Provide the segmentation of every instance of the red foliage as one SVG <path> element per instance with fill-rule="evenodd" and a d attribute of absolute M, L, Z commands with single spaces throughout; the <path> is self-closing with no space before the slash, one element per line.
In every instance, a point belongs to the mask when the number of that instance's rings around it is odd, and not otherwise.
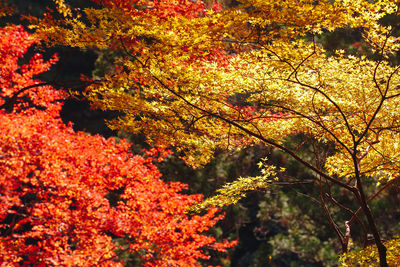
<path fill-rule="evenodd" d="M 202 249 L 209 247 L 223 251 L 235 243 L 217 243 L 214 237 L 202 234 L 223 217 L 216 214 L 217 210 L 210 210 L 206 215 L 189 217 L 185 212 L 186 207 L 201 200 L 201 195 L 185 195 L 178 193 L 187 186 L 181 183 L 166 183 L 160 180 L 161 174 L 151 162 L 169 154 L 163 149 L 148 151 L 147 158 L 129 153 L 129 144 L 73 131 L 71 126 L 63 124 L 58 113 L 61 103 L 56 101 L 61 98 L 56 90 L 47 85 L 24 90 L 19 96 L 24 95 L 35 104 L 27 106 L 21 100 L 12 113 L 3 108 L 0 112 L 0 262 L 11 265 L 39 265 L 88 266 L 92 265 L 117 266 L 124 263 L 118 256 L 117 250 L 135 253 L 143 260 L 145 266 L 196 266 L 198 258 L 207 258 Z M 38 54 L 28 64 L 19 68 L 17 61 L 34 42 L 21 27 L 10 27 L 0 30 L 1 90 L 2 106 L 13 95 L 25 87 L 40 82 L 32 80 L 32 76 L 48 69 L 55 59 L 45 63 Z M 44 106 L 48 109 L 37 109 L 36 105 Z"/>
<path fill-rule="evenodd" d="M 218 12 L 222 11 L 222 4 L 217 1 L 212 2 L 200 0 L 178 0 L 174 1 L 168 0 L 90 0 L 100 5 L 109 8 L 114 8 L 126 14 L 133 19 L 137 19 L 139 17 L 141 21 L 148 23 L 156 28 L 157 22 L 161 23 L 172 18 L 180 17 L 191 18 L 202 17 L 206 16 L 207 12 L 211 10 Z M 227 61 L 227 56 L 224 50 L 211 47 L 204 48 L 203 44 L 196 44 L 190 43 L 186 45 L 181 45 L 178 50 L 174 41 L 170 49 L 179 51 L 182 54 L 189 56 L 186 62 L 191 62 L 194 60 L 212 60 L 220 63 L 226 67 Z M 118 36 L 115 43 L 109 46 L 113 49 L 123 49 L 120 42 L 123 41 L 125 47 L 135 55 L 142 55 L 142 47 L 136 44 L 146 41 L 146 33 L 141 36 L 132 36 L 131 34 Z M 157 49 L 153 52 L 159 61 L 163 62 L 163 53 Z M 146 42 L 158 42 L 151 36 Z M 215 22 L 209 24 L 210 31 L 214 27 Z M 181 28 L 180 31 L 188 31 L 184 28 Z M 172 44 L 163 43 L 167 47 Z M 136 77 L 134 78 L 139 80 L 142 78 Z"/>
<path fill-rule="evenodd" d="M 0 89 L 0 106 L 11 110 L 17 108 L 21 109 L 30 106 L 45 106 L 49 109 L 59 108 L 61 106 L 53 104 L 56 99 L 60 99 L 60 95 L 55 92 L 50 86 L 34 87 L 28 90 L 24 89 L 42 82 L 32 77 L 46 71 L 58 60 L 57 56 L 53 56 L 49 61 L 45 62 L 40 54 L 36 54 L 30 59 L 28 64 L 19 65 L 18 61 L 27 51 L 29 47 L 37 41 L 30 37 L 28 33 L 20 26 L 0 28 Z M 7 99 L 9 106 L 4 106 Z M 11 99 L 14 95 L 15 99 Z"/>
<path fill-rule="evenodd" d="M 124 11 L 124 12 L 134 16 L 142 16 L 149 15 L 163 19 L 176 16 L 195 17 L 204 14 L 205 8 L 205 4 L 203 1 L 181 0 L 174 1 L 166 0 L 91 0 L 99 5 L 103 5 L 107 7 L 113 7 Z"/>

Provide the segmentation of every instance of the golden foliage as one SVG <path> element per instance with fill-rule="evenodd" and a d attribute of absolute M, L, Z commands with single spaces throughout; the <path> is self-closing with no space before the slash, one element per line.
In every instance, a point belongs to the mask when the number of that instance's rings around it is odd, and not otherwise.
<path fill-rule="evenodd" d="M 263 159 L 258 165 L 261 171 L 261 175 L 253 177 L 241 177 L 234 181 L 235 182 L 225 184 L 221 189 L 217 189 L 217 195 L 210 197 L 206 199 L 200 203 L 190 207 L 190 211 L 194 211 L 196 212 L 208 209 L 211 207 L 219 207 L 228 206 L 236 203 L 240 200 L 245 197 L 247 192 L 252 191 L 260 191 L 264 190 L 274 181 L 278 180 L 277 174 L 285 169 L 276 170 L 276 166 L 266 165 L 265 163 L 267 159 Z"/>
<path fill-rule="evenodd" d="M 377 230 L 362 191 L 360 178 L 372 177 L 378 185 L 399 178 L 400 162 L 400 82 L 399 67 L 390 63 L 390 59 L 400 51 L 400 40 L 394 27 L 381 21 L 390 16 L 399 16 L 400 0 L 289 0 L 285 1 L 267 0 L 242 0 L 240 5 L 222 11 L 217 8 L 207 10 L 202 1 L 139 1 L 137 5 L 129 5 L 129 1 L 103 1 L 106 7 L 99 9 L 73 10 L 77 15 L 56 19 L 49 14 L 40 19 L 30 18 L 37 35 L 51 45 L 66 45 L 85 49 L 110 50 L 115 51 L 114 68 L 84 92 L 96 108 L 119 111 L 124 115 L 108 123 L 112 129 L 120 129 L 134 133 L 144 133 L 149 142 L 170 143 L 183 153 L 185 161 L 195 167 L 207 164 L 216 148 L 235 149 L 261 142 L 285 151 L 321 177 L 354 193 L 369 221 L 371 229 Z M 353 29 L 361 33 L 363 42 L 374 53 L 374 57 L 354 57 L 343 51 L 326 52 L 319 42 L 320 34 L 340 29 Z M 283 144 L 287 137 L 301 132 L 319 142 L 334 146 L 334 152 L 319 165 L 313 165 Z M 220 189 L 219 195 L 204 202 L 205 206 L 212 204 L 220 206 L 238 201 L 247 190 L 264 188 L 268 183 L 268 177 L 262 176 L 251 178 L 242 178 Z M 338 232 L 344 247 L 347 241 Z M 268 169 L 269 176 L 273 174 L 274 169 Z"/>
<path fill-rule="evenodd" d="M 57 7 L 57 11 L 65 17 L 72 16 L 72 12 L 68 5 L 65 2 L 65 0 L 54 0 L 55 3 Z"/>
<path fill-rule="evenodd" d="M 377 249 L 375 245 L 371 245 L 359 251 L 352 251 L 341 255 L 340 259 L 341 265 L 345 267 L 356 266 L 364 267 L 371 266 L 375 266 L 379 265 L 379 255 Z M 400 262 L 400 239 L 396 238 L 388 241 L 385 244 L 387 251 L 387 261 L 390 266 L 397 266 Z"/>
<path fill-rule="evenodd" d="M 115 70 L 103 79 L 102 84 L 88 88 L 87 95 L 97 108 L 120 111 L 126 115 L 109 123 L 113 129 L 123 129 L 134 133 L 144 132 L 150 141 L 173 143 L 186 154 L 186 161 L 195 166 L 206 164 L 216 147 L 230 148 L 253 143 L 256 138 L 250 137 L 248 133 L 254 133 L 278 143 L 288 135 L 298 132 L 310 133 L 323 142 L 335 142 L 339 151 L 326 162 L 326 167 L 330 174 L 351 178 L 354 172 L 349 152 L 356 143 L 362 174 L 381 178 L 390 179 L 398 175 L 398 164 L 397 133 L 399 108 L 398 91 L 399 76 L 396 68 L 385 63 L 338 54 L 334 57 L 327 57 L 325 51 L 314 41 L 306 41 L 305 36 L 343 27 L 363 27 L 365 40 L 385 58 L 398 49 L 399 41 L 393 34 L 390 26 L 384 26 L 377 23 L 384 15 L 398 13 L 396 1 L 317 1 L 274 1 L 248 0 L 238 7 L 220 12 L 208 11 L 197 17 L 181 15 L 160 18 L 152 13 L 139 10 L 134 13 L 111 6 L 101 9 L 85 9 L 81 15 L 86 18 L 87 24 L 78 16 L 71 18 L 63 1 L 57 1 L 61 13 L 69 14 L 64 20 L 56 20 L 48 14 L 42 19 L 34 20 L 36 33 L 48 42 L 82 48 L 111 49 L 121 52 L 115 60 Z M 247 103 L 255 109 L 247 112 L 236 105 L 234 99 L 239 97 L 242 103 Z M 223 55 L 222 49 L 236 51 L 235 56 Z"/>

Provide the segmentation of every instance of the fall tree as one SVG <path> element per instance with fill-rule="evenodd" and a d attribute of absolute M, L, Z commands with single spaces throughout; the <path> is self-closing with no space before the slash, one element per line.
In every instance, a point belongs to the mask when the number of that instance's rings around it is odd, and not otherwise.
<path fill-rule="evenodd" d="M 392 23 L 387 18 L 398 18 L 400 2 L 391 0 L 296 1 L 244 0 L 234 7 L 222 10 L 220 6 L 184 0 L 178 1 L 95 1 L 100 7 L 81 11 L 64 5 L 64 1 L 57 1 L 63 17 L 48 12 L 42 19 L 30 18 L 37 35 L 42 37 L 48 44 L 64 45 L 83 48 L 108 49 L 119 52 L 114 63 L 115 69 L 106 75 L 103 82 L 87 87 L 86 95 L 95 107 L 123 112 L 124 116 L 110 122 L 110 127 L 136 133 L 143 131 L 151 142 L 169 142 L 185 153 L 185 160 L 196 167 L 207 162 L 216 148 L 234 149 L 260 142 L 285 152 L 314 173 L 315 181 L 320 187 L 320 205 L 342 245 L 342 252 L 346 254 L 351 236 L 351 228 L 356 223 L 363 228 L 365 238 L 371 233 L 378 252 L 370 256 L 367 249 L 356 255 L 356 261 L 386 265 L 398 263 L 397 239 L 384 244 L 368 204 L 398 179 L 399 173 L 399 68 L 391 59 L 397 55 L 400 46 L 396 19 Z M 346 28 L 361 32 L 363 44 L 371 51 L 372 57 L 354 57 L 342 49 L 329 54 L 318 41 L 324 33 Z M 218 196 L 205 203 L 218 206 L 234 202 L 248 190 L 266 187 L 282 170 L 266 165 L 261 176 L 241 179 L 224 187 Z M 297 153 L 299 146 L 291 147 L 285 143 L 286 138 L 300 133 L 305 135 L 314 148 L 313 155 L 305 157 Z M 339 187 L 352 195 L 359 206 L 359 210 L 352 210 L 336 201 L 331 187 Z M 340 223 L 333 221 L 327 203 L 335 205 L 348 212 L 349 220 Z M 365 181 L 372 179 L 376 184 L 376 192 L 366 196 Z M 322 145 L 330 146 L 329 154 L 320 149 Z"/>
<path fill-rule="evenodd" d="M 223 252 L 236 242 L 217 243 L 215 238 L 205 233 L 223 217 L 213 208 L 203 215 L 188 216 L 185 208 L 201 201 L 202 195 L 186 195 L 179 193 L 187 185 L 177 182 L 165 183 L 160 179 L 161 175 L 153 162 L 162 160 L 171 153 L 163 148 L 154 148 L 146 151 L 144 156 L 134 155 L 130 152 L 130 145 L 123 140 L 105 139 L 100 136 L 92 136 L 82 132 L 73 132 L 71 125 L 64 125 L 59 116 L 64 95 L 52 87 L 34 78 L 34 76 L 47 70 L 57 59 L 57 55 L 45 62 L 40 54 L 35 54 L 25 66 L 17 64 L 29 47 L 38 41 L 20 26 L 11 26 L 0 29 L 0 189 L 0 261 L 2 265 L 69 266 L 122 266 L 127 253 L 140 258 L 142 266 L 199 266 L 198 259 L 207 259 L 206 248 Z"/>

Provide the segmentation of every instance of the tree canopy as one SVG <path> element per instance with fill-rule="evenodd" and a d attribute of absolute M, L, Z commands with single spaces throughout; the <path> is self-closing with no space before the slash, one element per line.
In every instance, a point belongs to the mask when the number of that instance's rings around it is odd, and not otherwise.
<path fill-rule="evenodd" d="M 363 227 L 366 235 L 371 233 L 378 251 L 373 260 L 384 266 L 397 260 L 397 256 L 387 257 L 387 249 L 394 252 L 398 241 L 384 244 L 369 203 L 399 178 L 399 160 L 399 67 L 394 60 L 399 50 L 398 25 L 399 1 L 387 0 L 296 1 L 244 0 L 229 8 L 222 8 L 221 4 L 198 1 L 143 1 L 131 0 L 109 1 L 92 1 L 97 5 L 82 10 L 57 0 L 58 12 L 50 11 L 41 18 L 29 17 L 36 35 L 49 45 L 58 45 L 115 52 L 113 68 L 86 88 L 84 95 L 92 101 L 94 107 L 122 112 L 122 116 L 109 122 L 111 128 L 145 135 L 150 143 L 173 144 L 184 156 L 185 161 L 196 168 L 208 162 L 216 149 L 235 149 L 258 143 L 269 145 L 288 154 L 311 171 L 320 190 L 320 203 L 342 246 L 342 252 L 346 254 L 351 234 L 351 226 L 355 221 Z M 363 44 L 369 53 L 355 57 L 345 50 L 327 51 L 321 41 L 324 34 L 341 29 L 353 30 L 361 33 Z M 226 190 L 226 197 L 210 199 L 210 205 L 230 203 L 232 194 L 242 196 L 244 191 L 264 187 L 273 182 L 277 170 L 266 165 L 262 177 L 241 179 Z M 284 142 L 296 134 L 306 135 L 313 146 L 313 154 L 306 157 L 297 153 L 301 143 L 291 147 Z M 353 211 L 335 200 L 331 187 L 338 187 L 352 195 L 359 208 Z M 331 218 L 327 203 L 335 205 L 349 213 L 349 220 L 338 223 Z M 365 182 L 371 179 L 376 183 L 376 191 L 369 195 L 365 194 Z M 361 211 L 365 216 L 365 224 L 360 217 Z M 322 151 L 321 146 L 330 147 Z"/>
<path fill-rule="evenodd" d="M 0 133 L 0 200 L 2 204 L 0 210 L 0 261 L 4 264 L 82 266 L 94 265 L 109 266 L 120 266 L 127 262 L 123 254 L 130 253 L 140 258 L 143 266 L 198 266 L 198 259 L 207 259 L 205 248 L 223 252 L 236 242 L 217 242 L 215 238 L 205 233 L 223 217 L 215 208 L 202 215 L 189 216 L 185 212 L 187 206 L 201 201 L 202 195 L 185 195 L 180 193 L 187 185 L 177 182 L 166 183 L 160 180 L 161 174 L 153 163 L 169 155 L 170 151 L 160 148 L 149 149 L 144 156 L 132 155 L 129 143 L 73 131 L 71 125 L 64 125 L 59 116 L 64 94 L 32 77 L 47 70 L 57 59 L 57 55 L 45 62 L 38 53 L 26 65 L 18 65 L 19 61 L 31 45 L 38 42 L 20 26 L 11 26 L 0 29 L 0 84 L 1 88 Z"/>

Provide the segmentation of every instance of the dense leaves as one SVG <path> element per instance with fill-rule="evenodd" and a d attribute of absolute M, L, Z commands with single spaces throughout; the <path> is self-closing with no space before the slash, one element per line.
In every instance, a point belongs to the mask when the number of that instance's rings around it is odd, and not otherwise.
<path fill-rule="evenodd" d="M 3 264 L 84 266 L 93 265 L 118 266 L 124 264 L 121 253 L 128 252 L 141 258 L 143 266 L 197 266 L 197 259 L 207 259 L 204 249 L 213 249 L 223 251 L 235 243 L 217 243 L 214 237 L 203 234 L 221 218 L 216 209 L 211 209 L 205 215 L 188 216 L 185 212 L 187 206 L 201 201 L 201 195 L 184 195 L 179 192 L 187 186 L 177 182 L 166 183 L 160 180 L 160 173 L 153 163 L 167 156 L 170 152 L 160 149 L 149 150 L 144 156 L 132 155 L 128 142 L 115 140 L 73 131 L 71 125 L 64 125 L 59 117 L 61 95 L 51 86 L 41 86 L 40 81 L 32 80 L 33 76 L 48 69 L 55 59 L 45 62 L 40 55 L 35 55 L 28 64 L 19 67 L 17 63 L 30 45 L 37 41 L 20 27 L 9 27 L 0 30 L 2 109 L 0 113 L 0 224 L 0 260 Z"/>
<path fill-rule="evenodd" d="M 362 250 L 349 252 L 349 253 L 342 255 L 340 259 L 343 266 L 354 266 L 356 265 L 364 267 L 369 266 L 375 266 L 379 264 L 379 254 L 377 250 L 376 246 L 372 245 L 367 247 Z M 390 240 L 385 244 L 388 250 L 387 259 L 389 266 L 397 266 L 400 261 L 400 243 L 398 238 Z"/>
<path fill-rule="evenodd" d="M 244 0 L 234 7 L 226 10 L 204 10 L 200 13 L 197 7 L 204 4 L 200 1 L 193 5 L 186 1 L 178 1 L 169 7 L 157 7 L 165 1 L 126 1 L 97 1 L 99 8 L 80 10 L 76 9 L 63 19 L 56 19 L 55 15 L 48 13 L 41 19 L 31 19 L 37 34 L 53 45 L 65 45 L 87 49 L 110 50 L 116 53 L 113 69 L 103 77 L 101 83 L 88 87 L 86 94 L 95 107 L 122 112 L 124 116 L 110 122 L 111 127 L 134 133 L 144 133 L 150 141 L 171 143 L 185 153 L 185 161 L 197 167 L 209 161 L 215 149 L 234 149 L 257 143 L 268 145 L 285 152 L 314 173 L 315 184 L 320 188 L 319 202 L 342 247 L 342 252 L 348 252 L 353 224 L 357 224 L 365 231 L 364 236 L 372 235 L 378 249 L 381 266 L 386 266 L 386 250 L 369 205 L 399 178 L 399 168 L 400 116 L 399 67 L 390 61 L 400 50 L 396 21 L 389 23 L 387 18 L 399 16 L 399 1 L 384 0 L 296 1 Z M 358 31 L 362 42 L 370 53 L 369 57 L 354 57 L 344 50 L 326 51 L 318 41 L 324 33 L 343 29 Z M 305 156 L 297 153 L 304 142 L 291 146 L 284 142 L 296 134 L 302 134 L 312 146 L 312 153 Z M 337 187 L 349 193 L 357 207 L 352 209 L 337 201 L 333 188 Z M 236 200 L 237 190 L 246 190 L 253 179 L 243 179 L 225 189 Z M 347 213 L 348 219 L 338 222 L 332 219 L 330 204 Z M 376 191 L 366 195 L 365 184 L 368 179 L 372 179 L 377 187 Z M 191 6 L 188 12 L 181 12 L 177 6 Z M 164 8 L 167 16 L 156 13 Z M 365 223 L 360 216 L 362 212 L 365 216 Z"/>
<path fill-rule="evenodd" d="M 57 110 L 60 106 L 53 102 L 61 97 L 48 86 L 41 86 L 39 90 L 36 86 L 40 81 L 33 78 L 36 75 L 48 70 L 57 60 L 57 56 L 53 56 L 49 61 L 44 61 L 41 54 L 36 54 L 30 59 L 28 63 L 20 66 L 18 61 L 27 51 L 30 46 L 37 41 L 29 37 L 29 34 L 23 30 L 21 26 L 9 27 L 0 29 L 0 48 L 0 70 L 1 74 L 0 79 L 0 107 L 8 111 L 12 111 L 17 108 L 20 110 L 32 106 L 40 107 L 41 106 Z"/>

